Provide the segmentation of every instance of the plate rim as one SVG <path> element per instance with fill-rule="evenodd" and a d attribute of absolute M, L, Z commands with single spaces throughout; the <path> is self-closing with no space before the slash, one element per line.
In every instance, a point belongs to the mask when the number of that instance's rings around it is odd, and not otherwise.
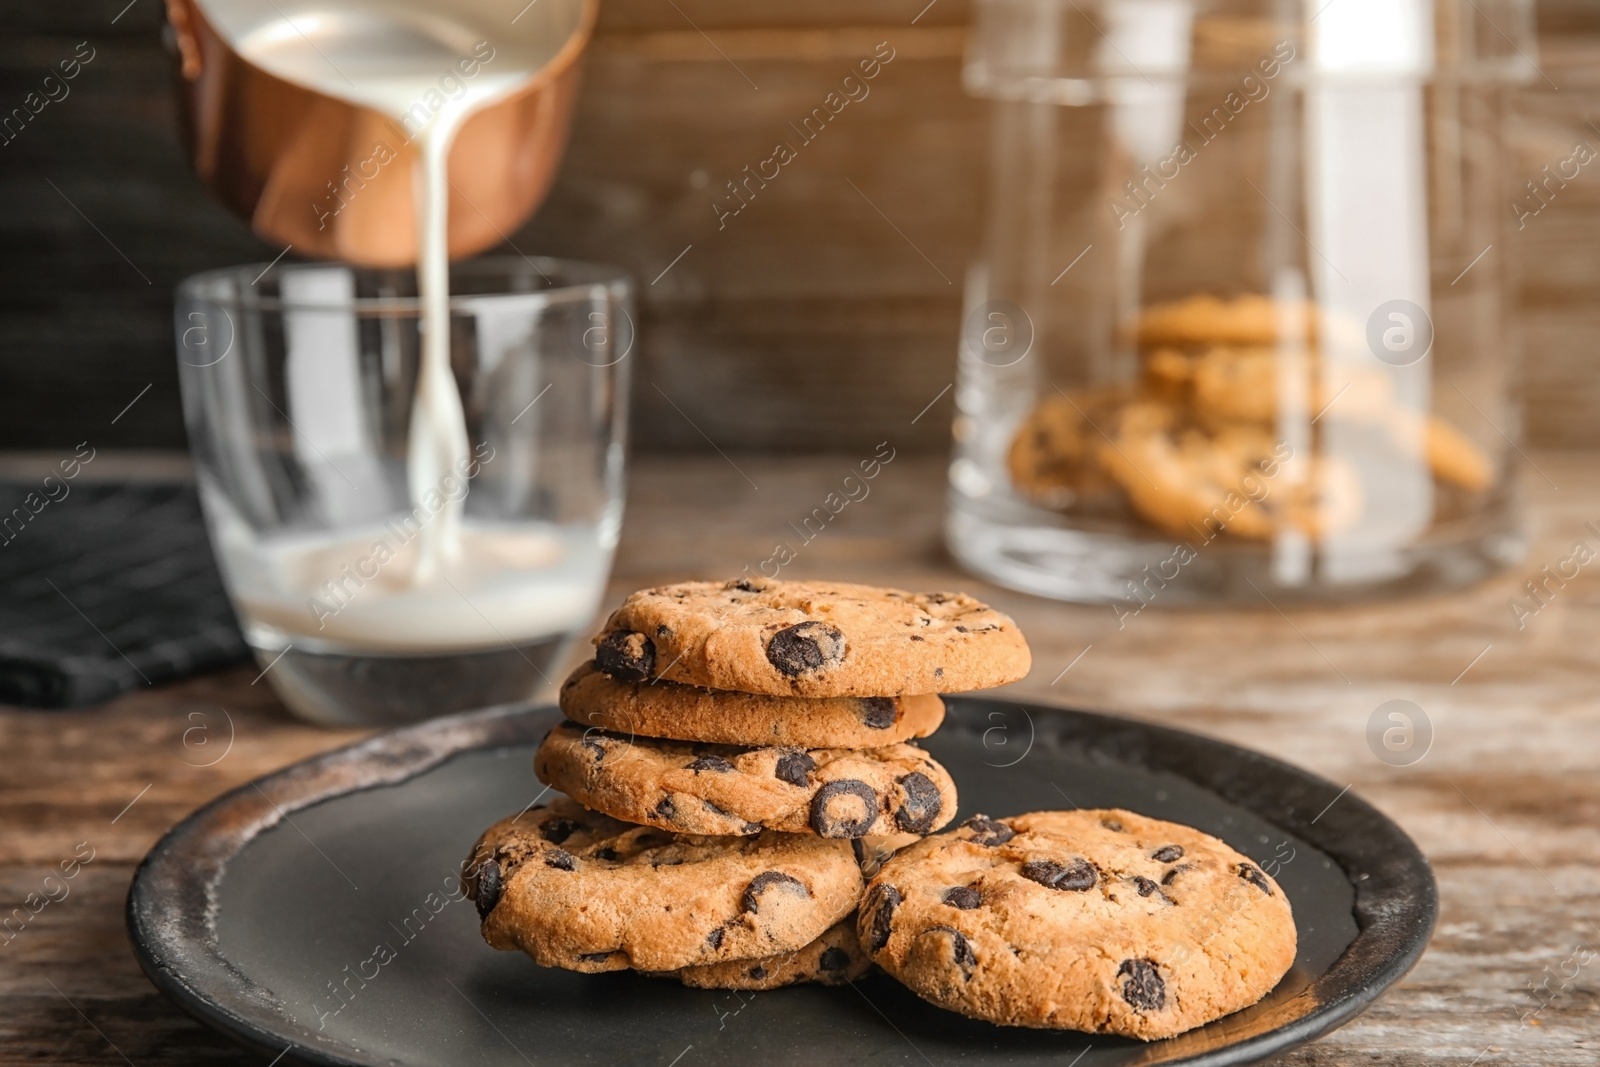
<path fill-rule="evenodd" d="M 218 889 L 231 859 L 293 812 L 343 795 L 404 782 L 464 752 L 538 742 L 556 706 L 518 702 L 397 727 L 298 761 L 225 791 L 179 821 L 154 844 L 134 872 L 126 900 L 125 923 L 135 956 L 147 976 L 163 995 L 200 1021 L 240 1043 L 271 1055 L 294 1050 L 290 1059 L 333 1067 L 369 1067 L 379 1060 L 350 1058 L 344 1043 L 325 1041 L 287 1018 L 271 995 L 219 953 L 214 922 Z M 1399 825 L 1354 792 L 1283 760 L 1225 740 L 1139 718 L 1026 701 L 959 694 L 945 697 L 947 705 L 1023 709 L 1036 741 L 1042 715 L 1058 742 L 1082 743 L 1086 751 L 1181 777 L 1318 848 L 1341 868 L 1352 887 L 1357 936 L 1332 965 L 1288 1003 L 1313 996 L 1323 983 L 1340 982 L 1341 996 L 1319 1002 L 1301 1017 L 1237 1042 L 1168 1063 L 1190 1067 L 1219 1067 L 1257 1062 L 1320 1037 L 1352 1019 L 1410 971 L 1426 949 L 1438 917 L 1438 890 L 1429 859 Z M 243 991 L 228 1003 L 204 990 L 215 980 Z M 1263 772 L 1278 787 L 1270 798 L 1261 795 L 1258 776 L 1239 773 L 1246 768 Z M 982 734 L 970 725 L 948 720 L 942 729 Z"/>

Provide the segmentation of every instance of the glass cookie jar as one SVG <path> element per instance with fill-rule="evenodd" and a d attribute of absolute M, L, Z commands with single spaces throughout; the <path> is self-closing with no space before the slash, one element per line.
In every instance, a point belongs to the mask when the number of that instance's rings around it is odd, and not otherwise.
<path fill-rule="evenodd" d="M 954 554 L 969 567 L 1010 587 L 1072 601 L 1189 602 L 1327 600 L 1455 587 L 1515 561 L 1522 552 L 1513 463 L 1520 434 L 1503 274 L 1513 181 L 1500 152 L 1509 92 L 1536 71 L 1529 5 L 1496 0 L 980 0 L 964 75 L 969 91 L 992 102 L 990 185 L 983 253 L 967 274 L 946 533 Z"/>

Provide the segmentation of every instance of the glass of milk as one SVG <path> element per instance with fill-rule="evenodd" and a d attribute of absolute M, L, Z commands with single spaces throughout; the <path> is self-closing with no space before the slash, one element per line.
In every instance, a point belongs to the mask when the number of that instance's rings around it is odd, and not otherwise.
<path fill-rule="evenodd" d="M 389 724 L 528 698 L 553 683 L 565 649 L 594 623 L 622 518 L 627 383 L 634 338 L 630 282 L 608 266 L 539 258 L 488 258 L 450 267 L 447 325 L 428 346 L 417 271 L 331 264 L 247 265 L 198 274 L 179 286 L 175 322 L 185 417 L 211 540 L 240 623 L 269 681 L 290 708 L 305 719 L 330 725 Z"/>

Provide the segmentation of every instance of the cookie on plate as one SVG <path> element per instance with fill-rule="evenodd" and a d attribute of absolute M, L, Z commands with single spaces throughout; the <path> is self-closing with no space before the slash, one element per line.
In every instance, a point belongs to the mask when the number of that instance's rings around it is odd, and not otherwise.
<path fill-rule="evenodd" d="M 1110 809 L 1034 813 L 1001 819 L 973 816 L 958 829 L 914 844 L 889 860 L 871 881 L 859 913 L 859 934 L 864 948 L 882 968 L 933 1004 L 994 1023 L 1115 1034 L 1151 1040 L 1183 1032 L 1256 1003 L 1276 985 L 1294 961 L 1297 935 L 1289 904 L 1280 887 L 1259 867 L 1218 839 L 1186 826 Z"/>
<path fill-rule="evenodd" d="M 861 870 L 848 843 L 809 836 L 769 833 L 740 838 L 688 836 L 623 823 L 562 799 L 498 822 L 481 836 L 463 868 L 463 885 L 481 913 L 483 938 L 494 948 L 525 950 L 538 964 L 591 973 L 632 968 L 660 971 L 794 951 L 809 945 L 856 907 L 862 884 Z"/>
<path fill-rule="evenodd" d="M 860 977 L 873 965 L 860 947 L 853 913 L 826 931 L 820 938 L 798 950 L 759 958 L 700 965 L 658 975 L 674 978 L 691 987 L 758 991 L 805 983 L 840 985 Z"/>
<path fill-rule="evenodd" d="M 833 582 L 785 581 L 747 578 L 724 582 L 691 582 L 636 591 L 611 615 L 595 642 L 597 667 L 612 677 L 630 680 L 657 678 L 714 689 L 787 696 L 896 696 L 982 689 L 1015 681 L 1026 675 L 1032 660 L 1026 642 L 1013 620 L 962 593 L 919 593 Z"/>
<path fill-rule="evenodd" d="M 944 703 L 934 694 L 893 697 L 790 697 L 719 691 L 664 681 L 625 680 L 609 676 L 590 663 L 581 664 L 562 684 L 559 706 L 570 720 L 622 734 L 748 746 L 875 747 L 931 735 L 944 720 Z"/>
<path fill-rule="evenodd" d="M 771 830 L 830 838 L 852 838 L 900 833 L 925 834 L 946 825 L 956 813 L 957 795 L 949 774 L 922 749 L 904 743 L 872 749 L 743 748 L 625 736 L 565 721 L 551 730 L 535 754 L 535 770 L 539 779 L 591 808 L 620 819 L 690 834 L 739 835 Z"/>

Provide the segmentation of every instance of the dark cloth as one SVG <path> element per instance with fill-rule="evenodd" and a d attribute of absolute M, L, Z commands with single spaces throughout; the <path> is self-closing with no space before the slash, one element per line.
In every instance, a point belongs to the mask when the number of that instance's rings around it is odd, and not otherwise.
<path fill-rule="evenodd" d="M 224 591 L 205 532 L 195 486 L 188 484 L 121 484 L 72 482 L 66 496 L 51 501 L 39 483 L 0 483 L 0 703 L 55 709 L 100 702 L 124 692 L 247 660 L 249 654 Z"/>

